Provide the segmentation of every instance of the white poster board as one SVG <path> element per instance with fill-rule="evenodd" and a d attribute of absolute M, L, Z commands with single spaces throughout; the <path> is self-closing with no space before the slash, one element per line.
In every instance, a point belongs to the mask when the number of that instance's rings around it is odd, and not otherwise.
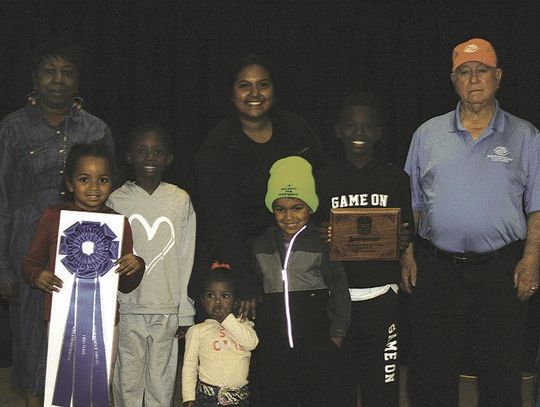
<path fill-rule="evenodd" d="M 120 215 L 88 212 L 62 211 L 60 216 L 55 273 L 63 282 L 63 288 L 53 294 L 48 344 L 44 406 L 68 406 L 79 405 L 100 406 L 107 395 L 111 377 L 113 337 L 116 310 L 118 275 L 115 271 L 114 261 L 121 257 L 124 217 Z"/>

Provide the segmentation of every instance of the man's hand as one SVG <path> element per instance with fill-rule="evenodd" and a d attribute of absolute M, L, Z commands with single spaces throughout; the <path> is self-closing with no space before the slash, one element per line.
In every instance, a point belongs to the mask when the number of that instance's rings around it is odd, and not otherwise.
<path fill-rule="evenodd" d="M 514 287 L 517 288 L 517 295 L 520 300 L 525 301 L 538 291 L 539 283 L 539 259 L 535 256 L 524 256 L 517 264 L 514 270 Z"/>
<path fill-rule="evenodd" d="M 408 248 L 404 252 L 401 258 L 401 282 L 400 286 L 406 293 L 411 294 L 412 292 L 412 288 L 416 286 L 417 266 L 414 257 L 413 250 L 413 246 L 411 243 Z"/>
<path fill-rule="evenodd" d="M 183 407 L 196 407 L 197 405 L 196 401 L 187 401 L 183 403 Z"/>
<path fill-rule="evenodd" d="M 34 283 L 33 286 L 47 293 L 51 294 L 54 292 L 59 292 L 60 288 L 62 288 L 63 283 L 61 279 L 53 273 L 47 270 L 43 270 Z"/>
<path fill-rule="evenodd" d="M 244 321 L 248 318 L 255 320 L 256 316 L 256 310 L 259 300 L 258 298 L 250 298 L 252 299 L 241 300 L 239 306 L 238 310 L 238 314 L 241 320 Z M 262 298 L 261 301 L 262 303 Z"/>
<path fill-rule="evenodd" d="M 539 283 L 540 247 L 540 211 L 536 211 L 528 214 L 527 223 L 527 237 L 525 241 L 525 245 L 522 258 L 517 264 L 514 270 L 514 286 L 517 290 L 517 295 L 520 300 L 525 301 L 538 291 Z"/>

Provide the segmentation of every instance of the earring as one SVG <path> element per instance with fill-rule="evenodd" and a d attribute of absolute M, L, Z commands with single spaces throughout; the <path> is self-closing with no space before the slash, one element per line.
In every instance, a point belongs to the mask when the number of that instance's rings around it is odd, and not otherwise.
<path fill-rule="evenodd" d="M 84 102 L 82 97 L 78 96 L 74 96 L 72 99 L 73 103 L 72 102 L 72 107 L 77 110 L 81 110 Z"/>
<path fill-rule="evenodd" d="M 28 103 L 32 105 L 32 106 L 36 106 L 38 102 L 39 98 L 38 94 L 36 90 L 37 89 L 34 89 L 28 93 L 26 97 Z"/>

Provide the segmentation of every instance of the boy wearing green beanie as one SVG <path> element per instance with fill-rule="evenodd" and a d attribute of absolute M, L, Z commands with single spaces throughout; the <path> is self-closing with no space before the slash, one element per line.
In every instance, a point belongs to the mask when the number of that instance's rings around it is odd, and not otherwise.
<path fill-rule="evenodd" d="M 296 406 L 300 401 L 303 405 L 316 406 L 333 406 L 337 397 L 336 386 L 338 351 L 349 325 L 350 315 L 350 298 L 345 274 L 341 263 L 329 261 L 328 246 L 321 241 L 317 228 L 309 222 L 311 214 L 317 210 L 319 204 L 310 163 L 300 157 L 292 156 L 276 161 L 271 168 L 265 203 L 267 208 L 274 214 L 276 226 L 270 227 L 254 244 L 254 255 L 264 290 L 264 299 L 257 312 L 257 324 L 260 341 L 257 357 L 257 380 L 260 386 L 263 405 Z"/>

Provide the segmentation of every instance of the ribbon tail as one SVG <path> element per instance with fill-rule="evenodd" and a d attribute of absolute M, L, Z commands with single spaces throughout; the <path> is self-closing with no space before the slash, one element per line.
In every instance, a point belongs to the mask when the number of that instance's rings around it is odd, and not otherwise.
<path fill-rule="evenodd" d="M 76 325 L 77 334 L 75 339 L 76 343 L 76 348 L 74 366 L 75 375 L 74 379 L 73 402 L 74 406 L 81 407 L 91 407 L 91 400 L 93 352 L 92 338 L 94 314 L 95 279 L 79 279 L 78 286 L 79 286 L 77 300 Z"/>
<path fill-rule="evenodd" d="M 94 325 L 93 334 L 94 358 L 92 380 L 93 387 L 92 390 L 92 404 L 95 406 L 107 406 L 109 398 L 108 389 L 109 391 L 107 376 L 107 364 L 103 334 L 99 278 L 96 278 L 95 303 Z"/>
<path fill-rule="evenodd" d="M 73 361 L 76 331 L 75 324 L 75 306 L 77 287 L 77 279 L 74 279 L 69 309 L 65 327 L 62 347 L 53 396 L 53 404 L 62 407 L 69 407 L 71 403 L 71 398 L 73 390 L 73 373 L 74 375 Z"/>

